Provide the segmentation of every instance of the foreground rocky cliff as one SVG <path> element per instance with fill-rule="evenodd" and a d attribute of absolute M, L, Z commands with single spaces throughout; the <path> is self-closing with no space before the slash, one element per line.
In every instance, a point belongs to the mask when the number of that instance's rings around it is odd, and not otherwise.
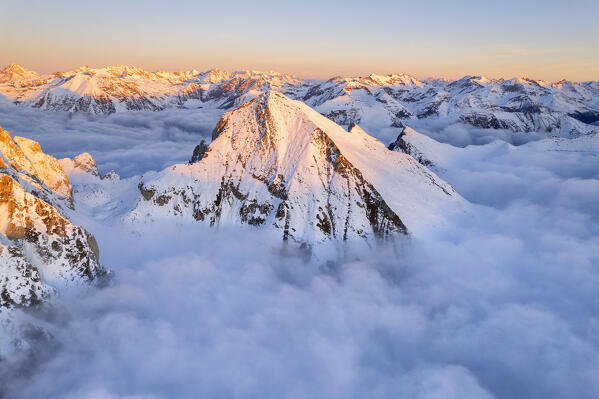
<path fill-rule="evenodd" d="M 99 251 L 95 238 L 83 228 L 74 224 L 65 216 L 66 210 L 73 206 L 69 179 L 56 159 L 42 152 L 38 142 L 18 137 L 12 138 L 8 132 L 0 129 L 0 313 L 7 318 L 12 310 L 30 308 L 48 301 L 54 293 L 64 287 L 93 283 L 106 276 L 107 272 L 99 263 Z"/>

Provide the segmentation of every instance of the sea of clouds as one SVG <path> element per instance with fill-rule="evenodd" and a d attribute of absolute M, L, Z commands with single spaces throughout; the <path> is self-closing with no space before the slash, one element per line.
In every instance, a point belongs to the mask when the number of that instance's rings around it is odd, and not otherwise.
<path fill-rule="evenodd" d="M 17 356 L 0 362 L 1 393 L 8 398 L 195 398 L 199 397 L 290 398 L 595 398 L 599 388 L 599 162 L 599 153 L 591 151 L 548 151 L 537 141 L 515 147 L 506 143 L 481 158 L 457 165 L 441 175 L 473 204 L 474 218 L 460 221 L 433 237 L 407 240 L 394 247 L 377 248 L 367 254 L 351 254 L 337 262 L 307 261 L 302 254 L 284 250 L 265 233 L 253 229 L 213 230 L 202 225 L 154 226 L 135 236 L 100 223 L 88 226 L 100 242 L 102 263 L 116 272 L 112 285 L 102 289 L 63 295 L 58 301 L 54 321 L 47 326 L 54 338 L 40 342 L 27 360 Z M 12 133 L 40 140 L 45 150 L 57 156 L 72 156 L 83 151 L 91 152 L 104 170 L 113 169 L 125 176 L 163 168 L 174 159 L 186 162 L 194 145 L 211 131 L 210 118 L 181 113 L 119 115 L 105 119 L 37 115 L 28 118 L 0 111 L 0 124 Z M 471 131 L 452 144 L 481 144 Z"/>
<path fill-rule="evenodd" d="M 211 133 L 222 114 L 222 110 L 202 110 L 198 112 L 181 109 L 173 109 L 162 112 L 127 112 L 114 114 L 107 116 L 98 116 L 86 114 L 54 112 L 9 105 L 0 105 L 0 126 L 15 136 L 27 137 L 38 141 L 44 151 L 58 158 L 73 157 L 83 152 L 88 152 L 94 157 L 102 174 L 115 170 L 122 177 L 138 175 L 151 170 L 156 171 L 161 170 L 173 164 L 189 161 L 194 148 L 202 139 L 210 139 Z"/>

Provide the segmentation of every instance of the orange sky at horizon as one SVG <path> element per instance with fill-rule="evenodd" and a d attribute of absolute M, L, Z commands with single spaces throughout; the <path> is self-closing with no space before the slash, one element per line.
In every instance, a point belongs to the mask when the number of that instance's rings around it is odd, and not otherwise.
<path fill-rule="evenodd" d="M 466 1 L 451 5 L 439 0 L 432 0 L 427 10 L 410 2 L 374 1 L 379 7 L 364 8 L 360 2 L 347 1 L 336 7 L 334 2 L 318 5 L 311 0 L 299 5 L 273 3 L 270 7 L 233 1 L 230 8 L 237 11 L 222 19 L 201 16 L 223 13 L 216 5 L 199 6 L 192 1 L 180 0 L 167 7 L 161 2 L 150 0 L 144 2 L 107 0 L 101 4 L 91 3 L 84 7 L 73 0 L 66 0 L 56 4 L 35 0 L 27 3 L 7 0 L 0 4 L 0 65 L 15 63 L 42 73 L 72 70 L 84 65 L 95 67 L 120 64 L 136 66 L 148 70 L 207 70 L 215 67 L 228 71 L 247 69 L 288 73 L 299 77 L 325 79 L 335 76 L 362 76 L 372 74 L 406 73 L 422 79 L 431 77 L 454 79 L 469 75 L 479 75 L 495 78 L 527 77 L 538 80 L 557 81 L 563 79 L 578 81 L 599 80 L 599 23 L 599 6 L 592 1 L 574 0 L 568 5 L 558 0 L 521 2 L 513 0 L 471 8 Z M 489 19 L 489 15 L 510 15 L 506 17 Z M 522 12 L 510 13 L 512 6 Z M 383 5 L 388 12 L 380 13 Z"/>

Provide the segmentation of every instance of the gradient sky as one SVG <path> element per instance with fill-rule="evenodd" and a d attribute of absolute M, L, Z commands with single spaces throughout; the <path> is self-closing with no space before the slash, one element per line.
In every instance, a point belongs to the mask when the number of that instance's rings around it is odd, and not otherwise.
<path fill-rule="evenodd" d="M 300 76 L 324 78 L 339 75 L 404 72 L 423 78 L 428 76 L 455 78 L 468 74 L 495 77 L 526 76 L 539 79 L 599 80 L 599 0 L 566 0 L 390 1 L 248 1 L 215 1 L 205 4 L 199 1 L 171 0 L 118 1 L 46 0 L 0 0 L 0 64 L 17 63 L 41 73 L 72 69 L 82 65 L 97 67 L 114 64 L 136 65 L 151 70 L 207 69 L 217 67 L 227 70 L 246 69 L 275 70 Z"/>

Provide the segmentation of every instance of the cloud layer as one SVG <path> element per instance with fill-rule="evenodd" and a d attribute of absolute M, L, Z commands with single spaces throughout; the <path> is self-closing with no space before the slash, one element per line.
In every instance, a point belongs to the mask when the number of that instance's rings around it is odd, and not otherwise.
<path fill-rule="evenodd" d="M 457 222 L 452 228 L 433 237 L 408 240 L 393 248 L 377 248 L 370 254 L 351 254 L 335 262 L 304 261 L 300 253 L 285 253 L 262 231 L 247 229 L 213 231 L 201 225 L 155 226 L 139 237 L 101 224 L 88 226 L 100 242 L 102 262 L 116 271 L 114 284 L 104 289 L 64 296 L 58 305 L 61 322 L 50 326 L 59 348 L 43 343 L 35 350 L 41 361 L 20 377 L 12 373 L 19 361 L 6 360 L 0 376 L 6 397 L 96 398 L 293 397 L 338 398 L 593 398 L 599 390 L 599 209 L 599 157 L 591 152 L 548 152 L 538 141 L 517 147 L 503 144 L 482 159 L 473 159 L 446 172 L 444 177 L 475 206 L 474 218 Z M 65 133 L 83 145 L 98 145 L 97 157 L 105 166 L 113 161 L 121 174 L 136 173 L 149 165 L 148 153 L 165 163 L 170 155 L 160 155 L 160 146 L 181 150 L 197 138 L 189 131 L 205 122 L 192 119 L 175 128 L 174 117 L 156 116 L 145 126 L 135 118 L 77 122 L 77 126 L 89 126 L 87 137 L 80 129 Z M 21 131 L 32 130 L 47 148 L 60 148 L 62 121 L 57 117 L 41 127 L 20 126 Z M 110 154 L 124 144 L 123 156 Z M 22 123 L 22 118 L 4 125 Z"/>
<path fill-rule="evenodd" d="M 209 137 L 220 116 L 221 111 L 203 110 L 198 112 L 177 109 L 160 112 L 134 112 L 114 114 L 107 117 L 78 114 L 57 113 L 4 105 L 0 107 L 0 125 L 14 136 L 24 136 L 40 142 L 44 151 L 58 158 L 65 157 L 73 157 L 83 152 L 89 152 L 96 160 L 102 174 L 114 169 L 123 177 L 138 175 L 150 170 L 161 170 L 175 163 L 187 162 L 190 158 L 194 148 L 201 140 Z"/>

